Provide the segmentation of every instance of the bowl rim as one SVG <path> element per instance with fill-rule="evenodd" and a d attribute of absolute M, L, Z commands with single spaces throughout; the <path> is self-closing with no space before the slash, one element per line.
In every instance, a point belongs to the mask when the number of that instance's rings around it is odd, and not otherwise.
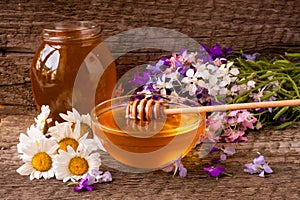
<path fill-rule="evenodd" d="M 108 130 L 109 132 L 118 135 L 127 136 L 129 137 L 133 135 L 129 134 L 128 134 L 123 130 L 111 128 L 101 124 L 98 120 L 98 114 L 97 109 L 101 106 L 110 102 L 125 99 L 129 99 L 135 96 L 140 96 L 138 95 L 124 95 L 126 96 L 115 97 L 101 102 L 94 106 L 90 113 L 91 120 L 92 124 L 92 128 L 95 127 L 98 129 L 104 130 Z M 192 113 L 197 115 L 198 116 L 196 120 L 195 121 L 184 126 L 179 126 L 178 128 L 174 129 L 174 132 L 177 132 L 181 130 L 181 129 L 186 130 L 192 130 L 196 129 L 204 123 L 204 121 L 203 116 L 199 113 Z M 195 104 L 195 106 L 202 106 L 199 103 L 190 99 L 182 97 L 169 95 L 160 95 L 166 98 L 163 99 L 169 99 L 173 98 L 174 99 L 178 99 L 186 101 L 188 101 L 191 103 Z M 116 103 L 112 109 L 123 107 L 124 104 L 118 105 Z M 169 102 L 172 103 L 177 103 L 178 106 L 180 104 L 186 107 L 191 107 L 188 105 L 186 105 L 182 103 L 174 102 Z M 101 114 L 106 112 L 111 109 L 107 109 L 103 108 L 106 109 L 100 113 L 101 116 Z M 159 136 L 161 137 L 165 136 L 164 135 L 165 134 L 160 134 L 163 136 Z"/>

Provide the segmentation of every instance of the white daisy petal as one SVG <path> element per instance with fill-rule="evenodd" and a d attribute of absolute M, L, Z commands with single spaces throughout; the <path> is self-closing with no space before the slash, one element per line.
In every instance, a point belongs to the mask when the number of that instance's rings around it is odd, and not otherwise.
<path fill-rule="evenodd" d="M 38 129 L 32 125 L 27 131 L 28 136 L 33 139 L 39 139 L 45 136 L 43 134 L 41 131 L 41 130 Z"/>
<path fill-rule="evenodd" d="M 62 157 L 64 157 L 64 159 L 68 159 L 72 156 L 69 154 L 67 154 L 69 153 L 65 151 L 60 149 L 61 150 L 58 150 L 59 155 L 55 155 L 55 157 L 59 156 L 60 155 Z M 72 147 L 69 148 L 74 149 Z"/>
<path fill-rule="evenodd" d="M 30 175 L 30 180 L 34 180 L 35 176 L 34 178 L 34 171 L 32 171 Z"/>
<path fill-rule="evenodd" d="M 54 170 L 52 170 L 54 169 L 50 170 L 46 173 L 45 174 L 43 177 L 46 179 L 48 179 L 52 177 L 54 177 L 55 173 L 54 175 Z"/>
<path fill-rule="evenodd" d="M 64 184 L 66 182 L 70 179 L 70 177 L 66 177 L 64 178 L 63 179 Z M 77 180 L 77 179 L 76 178 L 76 180 Z"/>
<path fill-rule="evenodd" d="M 39 147 L 36 145 L 24 145 L 22 149 L 22 150 L 25 155 L 26 153 L 27 155 L 32 157 L 37 151 L 38 153 Z M 36 144 L 32 142 L 31 144 Z"/>
<path fill-rule="evenodd" d="M 67 151 L 70 155 L 75 156 L 76 154 L 75 150 L 70 146 L 67 146 Z"/>
<path fill-rule="evenodd" d="M 81 126 L 80 121 L 76 121 L 75 127 L 73 133 L 73 137 L 78 139 L 79 138 L 80 138 L 81 133 L 80 135 Z"/>
<path fill-rule="evenodd" d="M 33 178 L 39 179 L 40 179 L 40 178 L 42 174 L 42 172 L 38 171 L 34 171 L 33 176 L 35 177 Z"/>
<path fill-rule="evenodd" d="M 74 117 L 76 121 L 81 118 L 81 116 L 78 111 L 74 108 L 71 110 L 73 111 Z"/>
<path fill-rule="evenodd" d="M 20 144 L 21 143 L 25 143 L 29 140 L 31 139 L 28 137 L 29 136 L 23 133 L 21 133 L 19 137 Z"/>
<path fill-rule="evenodd" d="M 72 122 L 74 122 L 73 119 L 72 112 L 68 111 L 67 110 L 67 114 L 61 113 L 60 112 L 59 116 L 66 121 L 74 123 Z"/>
<path fill-rule="evenodd" d="M 56 150 L 60 147 L 59 146 L 56 142 L 57 141 L 53 141 L 53 143 L 51 147 L 47 149 L 49 150 L 45 151 L 49 154 L 53 154 L 53 155 L 58 151 Z"/>
<path fill-rule="evenodd" d="M 24 154 L 22 155 L 21 156 L 22 160 L 25 162 L 31 162 L 33 155 L 30 155 Z"/>
<path fill-rule="evenodd" d="M 50 113 L 50 109 L 48 105 L 42 105 L 41 109 L 41 113 L 36 117 L 38 118 L 35 118 L 36 126 L 37 129 L 41 131 L 42 131 L 47 121 L 48 123 L 52 121 L 52 119 L 50 118 L 48 118 Z"/>
<path fill-rule="evenodd" d="M 97 137 L 94 133 L 94 141 L 96 142 L 97 148 L 101 150 L 102 151 L 106 152 L 106 150 L 103 145 L 102 143 L 98 137 L 98 135 Z M 92 151 L 94 151 L 94 148 L 92 148 Z"/>
<path fill-rule="evenodd" d="M 16 170 L 20 175 L 30 175 L 33 169 L 32 165 L 30 164 L 32 163 L 27 162 L 25 163 L 20 167 Z"/>
<path fill-rule="evenodd" d="M 67 111 L 67 114 L 65 114 L 61 113 L 60 115 L 64 120 L 68 122 L 75 123 L 78 121 L 81 121 L 79 122 L 89 125 L 87 126 L 91 126 L 91 119 L 89 115 L 90 114 L 84 115 L 80 115 L 80 113 L 74 108 L 73 108 L 71 113 L 71 111 Z"/>
<path fill-rule="evenodd" d="M 57 149 L 58 149 L 59 146 L 56 141 L 51 138 L 49 139 L 42 140 L 44 141 L 43 146 L 44 144 L 44 148 L 43 148 L 45 152 L 47 152 L 49 154 L 55 154 Z"/>

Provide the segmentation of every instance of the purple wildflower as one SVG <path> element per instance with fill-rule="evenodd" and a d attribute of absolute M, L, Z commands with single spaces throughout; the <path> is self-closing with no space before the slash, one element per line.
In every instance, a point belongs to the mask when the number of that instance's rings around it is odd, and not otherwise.
<path fill-rule="evenodd" d="M 175 63 L 175 67 L 176 69 L 181 68 L 185 65 L 180 61 L 176 60 Z"/>
<path fill-rule="evenodd" d="M 166 172 L 170 172 L 174 170 L 174 172 L 173 176 L 175 175 L 178 170 L 179 172 L 179 176 L 181 177 L 185 177 L 187 174 L 187 170 L 184 166 L 181 161 L 182 157 L 182 155 L 180 155 L 177 159 L 172 161 L 172 163 L 168 166 L 162 169 L 162 170 Z"/>
<path fill-rule="evenodd" d="M 221 165 L 220 165 L 216 167 L 213 166 L 205 168 L 202 169 L 208 173 L 208 176 L 216 177 L 217 178 L 223 174 L 225 172 L 226 172 L 225 168 Z"/>
<path fill-rule="evenodd" d="M 225 48 L 222 49 L 220 45 L 218 44 L 215 45 L 210 48 L 205 47 L 203 44 L 201 46 L 205 49 L 213 60 L 214 60 L 218 58 L 225 58 L 229 56 L 232 56 L 233 54 L 232 49 L 231 47 Z"/>
<path fill-rule="evenodd" d="M 221 160 L 217 158 L 213 158 L 211 161 L 212 164 L 216 164 L 220 162 Z"/>
<path fill-rule="evenodd" d="M 219 163 L 221 161 L 225 161 L 227 159 L 227 155 L 232 155 L 236 153 L 236 151 L 234 147 L 219 148 L 215 147 L 211 147 L 210 149 L 210 153 L 212 153 L 218 151 L 223 151 L 223 153 L 221 154 L 219 159 L 214 158 L 214 159 L 211 160 L 211 163 L 214 164 Z"/>
<path fill-rule="evenodd" d="M 223 151 L 224 153 L 228 155 L 232 155 L 236 153 L 236 151 L 234 147 L 226 147 Z"/>
<path fill-rule="evenodd" d="M 242 54 L 242 57 L 246 58 L 244 59 L 255 61 L 257 57 L 259 54 L 260 53 L 255 53 L 253 54 Z"/>
<path fill-rule="evenodd" d="M 144 89 L 150 91 L 152 93 L 158 92 L 154 89 L 153 84 L 154 83 L 149 83 L 151 84 L 147 84 L 144 88 L 146 88 Z"/>
<path fill-rule="evenodd" d="M 191 68 L 189 67 L 179 67 L 177 70 L 182 77 L 187 77 L 186 74 L 186 72 Z"/>
<path fill-rule="evenodd" d="M 208 106 L 212 105 L 212 101 L 211 97 L 208 93 L 208 89 L 207 88 L 203 88 L 201 87 L 197 89 L 195 93 L 195 94 L 197 98 L 199 103 L 203 106 Z"/>
<path fill-rule="evenodd" d="M 211 147 L 209 152 L 212 153 L 217 151 L 221 151 L 221 149 L 216 147 Z"/>
<path fill-rule="evenodd" d="M 210 55 L 213 59 L 220 58 L 221 58 L 223 53 L 221 48 L 220 45 L 216 44 L 216 45 L 211 47 L 208 51 Z"/>
<path fill-rule="evenodd" d="M 164 65 L 164 60 L 159 60 L 154 66 L 150 65 L 148 65 L 146 69 L 151 71 L 153 74 L 157 74 L 163 72 L 161 70 L 161 66 Z"/>
<path fill-rule="evenodd" d="M 204 45 L 201 44 L 201 45 L 198 51 L 200 61 L 201 59 L 203 63 L 207 63 L 212 62 L 212 58 L 209 54 Z"/>
<path fill-rule="evenodd" d="M 91 191 L 95 188 L 93 186 L 94 182 L 92 176 L 91 177 L 88 173 L 84 178 L 80 179 L 80 180 L 77 184 L 79 185 L 75 186 L 74 185 L 73 191 L 77 192 L 79 191 L 86 190 Z"/>
<path fill-rule="evenodd" d="M 223 153 L 223 154 L 220 155 L 220 161 L 225 161 L 227 159 L 227 155 Z"/>
<path fill-rule="evenodd" d="M 87 173 L 83 178 L 81 178 L 79 182 L 74 182 L 68 185 L 75 185 L 73 189 L 73 191 L 77 192 L 80 191 L 85 190 L 92 191 L 94 188 L 93 184 L 98 183 L 103 183 L 110 182 L 112 181 L 112 177 L 110 172 L 108 171 L 104 172 L 94 169 L 91 172 L 91 174 Z"/>
<path fill-rule="evenodd" d="M 91 173 L 93 177 L 94 175 L 95 179 L 95 183 L 101 183 L 110 182 L 112 181 L 112 177 L 110 172 L 109 171 L 105 171 L 105 172 L 94 169 L 93 169 Z"/>
<path fill-rule="evenodd" d="M 245 110 L 234 110 L 236 111 L 231 111 L 225 118 L 225 122 L 226 126 L 223 131 L 222 136 L 225 140 L 226 142 L 247 141 L 247 137 L 244 136 L 248 128 L 249 129 L 253 129 L 255 128 L 254 124 L 256 123 L 257 125 L 258 121 L 249 111 Z"/>
<path fill-rule="evenodd" d="M 281 124 L 285 122 L 286 118 L 285 116 L 280 116 L 277 121 L 277 124 Z"/>
<path fill-rule="evenodd" d="M 160 60 L 163 61 L 163 65 L 170 66 L 171 66 L 171 62 L 168 57 L 164 57 Z"/>
<path fill-rule="evenodd" d="M 265 177 L 265 172 L 268 173 L 273 173 L 273 171 L 268 165 L 265 161 L 264 156 L 259 153 L 257 154 L 259 154 L 255 159 L 254 157 L 253 163 L 251 163 L 245 164 L 246 169 L 244 169 L 244 172 L 251 173 L 249 174 L 259 173 L 260 178 L 261 177 Z"/>
<path fill-rule="evenodd" d="M 268 101 L 275 101 L 277 98 L 273 96 L 271 97 L 270 97 Z M 268 108 L 268 110 L 271 114 L 273 110 L 272 108 Z"/>
<path fill-rule="evenodd" d="M 179 59 L 183 56 L 179 55 L 175 54 L 177 53 L 172 53 L 172 56 L 169 58 L 165 58 L 161 59 L 164 63 L 164 65 L 168 66 L 172 69 L 176 69 L 184 66 L 183 62 Z"/>
<path fill-rule="evenodd" d="M 181 55 L 183 55 L 186 50 L 187 52 L 187 49 L 186 48 L 182 48 L 180 52 L 179 51 L 179 55 L 183 56 Z"/>
<path fill-rule="evenodd" d="M 131 79 L 129 82 L 134 84 L 138 86 L 143 85 L 149 81 L 150 79 L 150 72 L 144 72 L 143 75 L 140 75 L 138 71 L 139 70 L 137 70 L 132 81 Z"/>
<path fill-rule="evenodd" d="M 131 101 L 137 100 L 141 100 L 145 98 L 145 94 L 137 94 L 137 91 L 134 92 L 134 93 L 130 98 Z"/>

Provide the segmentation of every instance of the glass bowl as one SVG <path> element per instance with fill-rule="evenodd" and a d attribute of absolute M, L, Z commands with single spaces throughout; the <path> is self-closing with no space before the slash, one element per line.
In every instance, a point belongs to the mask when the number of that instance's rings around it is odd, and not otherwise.
<path fill-rule="evenodd" d="M 126 117 L 126 108 L 130 101 L 136 97 L 132 96 L 124 96 L 107 100 L 95 106 L 91 112 L 92 124 L 93 131 L 99 139 L 103 146 L 110 156 L 125 165 L 136 168 L 149 169 L 156 169 L 165 167 L 180 156 L 184 157 L 195 145 L 199 138 L 205 134 L 205 113 L 189 113 L 169 114 L 159 118 L 148 121 L 140 120 L 134 120 Z M 170 96 L 160 96 L 160 101 L 163 101 L 163 107 L 168 108 L 194 107 L 199 105 L 198 103 L 185 98 Z"/>

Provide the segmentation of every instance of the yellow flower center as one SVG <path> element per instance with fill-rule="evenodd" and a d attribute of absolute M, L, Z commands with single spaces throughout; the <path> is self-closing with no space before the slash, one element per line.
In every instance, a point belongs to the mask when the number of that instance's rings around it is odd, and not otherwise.
<path fill-rule="evenodd" d="M 38 171 L 42 172 L 47 171 L 50 169 L 51 169 L 52 165 L 52 158 L 45 152 L 40 152 L 36 154 L 35 154 L 32 159 L 32 164 L 33 168 L 37 170 Z"/>
<path fill-rule="evenodd" d="M 85 174 L 88 170 L 88 164 L 87 160 L 81 157 L 75 156 L 77 157 L 74 157 L 70 160 L 69 165 L 70 166 L 68 166 L 71 173 L 75 175 L 81 175 Z"/>
<path fill-rule="evenodd" d="M 79 144 L 75 139 L 71 138 L 62 138 L 64 139 L 60 140 L 58 144 L 59 144 L 59 149 L 66 151 L 67 151 L 67 146 L 70 146 L 76 151 Z"/>

